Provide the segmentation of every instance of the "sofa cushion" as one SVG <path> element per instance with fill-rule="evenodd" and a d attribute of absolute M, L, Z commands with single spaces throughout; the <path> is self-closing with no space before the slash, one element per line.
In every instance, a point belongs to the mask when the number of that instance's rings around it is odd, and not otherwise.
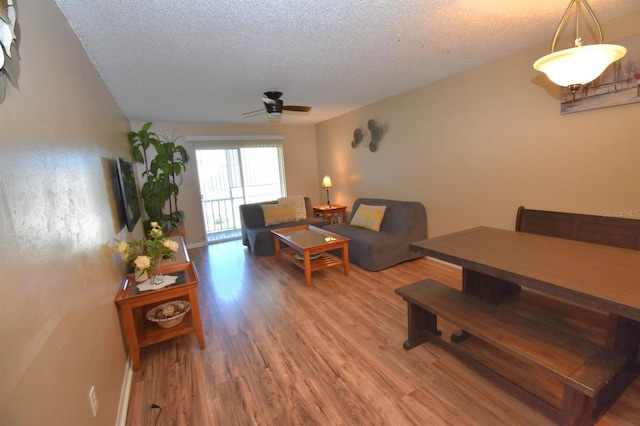
<path fill-rule="evenodd" d="M 292 204 L 265 204 L 261 206 L 264 217 L 264 222 L 265 226 L 269 226 L 279 224 L 296 221 L 296 217 L 295 208 Z"/>
<path fill-rule="evenodd" d="M 387 206 L 381 205 L 375 206 L 364 204 L 360 204 L 350 223 L 351 225 L 367 229 L 378 232 L 380 228 Z"/>
<path fill-rule="evenodd" d="M 305 220 L 307 217 L 307 211 L 304 196 L 288 196 L 286 197 L 282 197 L 278 199 L 278 204 L 288 204 L 293 206 L 295 210 L 295 216 L 296 220 Z"/>

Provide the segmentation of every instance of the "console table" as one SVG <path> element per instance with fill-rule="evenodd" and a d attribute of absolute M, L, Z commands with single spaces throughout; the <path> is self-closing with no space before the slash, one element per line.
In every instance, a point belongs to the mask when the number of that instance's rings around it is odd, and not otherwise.
<path fill-rule="evenodd" d="M 543 399 L 546 394 L 560 395 L 557 400 L 543 400 L 533 404 L 559 423 L 571 425 L 593 424 L 637 375 L 640 328 L 640 251 L 485 227 L 479 227 L 415 243 L 411 247 L 429 256 L 463 267 L 463 288 L 461 292 L 428 279 L 396 290 L 408 303 L 409 337 L 404 348 L 409 349 L 428 340 L 438 343 L 482 370 L 497 373 L 491 377 L 504 384 L 523 389 L 514 393 L 526 399 Z M 521 313 L 511 301 L 521 298 L 521 292 L 529 290 L 557 303 L 569 302 L 570 309 L 598 312 L 608 316 L 608 330 L 604 341 L 594 344 L 593 336 L 584 336 L 564 330 L 556 312 L 549 310 L 535 314 L 526 309 Z M 526 369 L 532 370 L 530 384 L 520 378 L 506 378 L 501 369 L 509 359 Z M 465 344 L 474 337 L 505 353 L 502 366 L 472 344 Z M 448 341 L 440 337 L 437 321 L 440 316 L 463 329 Z M 548 385 L 544 384 L 544 377 L 554 379 Z M 573 357 L 574 361 L 567 363 L 567 357 Z"/>
<path fill-rule="evenodd" d="M 175 259 L 163 261 L 162 270 L 163 275 L 178 275 L 178 280 L 173 284 L 157 290 L 139 291 L 133 274 L 126 275 L 116 295 L 115 302 L 119 310 L 122 325 L 134 370 L 138 370 L 140 366 L 140 349 L 145 347 L 193 332 L 196 336 L 201 349 L 205 348 L 197 291 L 199 280 L 194 264 L 190 261 L 181 237 L 175 237 L 180 246 Z M 189 301 L 191 308 L 180 324 L 171 328 L 162 328 L 146 319 L 147 312 L 159 305 L 173 300 L 185 300 Z"/>
<path fill-rule="evenodd" d="M 333 204 L 331 205 L 321 205 L 313 206 L 314 215 L 321 218 L 325 220 L 331 220 L 333 223 L 334 217 L 337 221 L 340 217 L 343 223 L 347 223 L 347 217 L 346 210 L 347 206 L 341 205 L 337 205 Z"/>

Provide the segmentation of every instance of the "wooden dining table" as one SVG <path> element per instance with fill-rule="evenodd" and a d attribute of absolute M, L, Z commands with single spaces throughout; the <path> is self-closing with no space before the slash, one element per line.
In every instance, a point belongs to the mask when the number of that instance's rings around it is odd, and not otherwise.
<path fill-rule="evenodd" d="M 618 376 L 622 377 L 607 395 L 609 405 L 637 375 L 639 368 L 638 351 L 640 339 L 640 251 L 521 232 L 481 226 L 413 243 L 412 248 L 428 256 L 462 267 L 462 291 L 496 305 L 509 305 L 509 300 L 517 300 L 523 291 L 531 293 L 590 312 L 596 312 L 605 318 L 605 338 L 598 345 L 604 350 L 623 355 L 627 366 Z M 460 335 L 451 337 L 452 342 L 465 340 L 465 331 L 461 330 Z M 558 314 L 550 311 L 548 318 Z M 594 340 L 594 336 L 586 336 L 590 340 Z"/>
<path fill-rule="evenodd" d="M 431 257 L 461 266 L 463 270 L 463 290 L 471 293 L 478 292 L 476 283 L 486 277 L 493 278 L 492 283 L 506 282 L 525 287 L 594 309 L 640 321 L 640 251 L 513 231 L 487 227 L 477 227 L 470 229 L 414 243 L 412 247 Z"/>

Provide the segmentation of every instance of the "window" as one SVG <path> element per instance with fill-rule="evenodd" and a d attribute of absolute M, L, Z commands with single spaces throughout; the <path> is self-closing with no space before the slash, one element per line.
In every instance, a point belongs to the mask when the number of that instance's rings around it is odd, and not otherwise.
<path fill-rule="evenodd" d="M 213 140 L 209 137 L 208 140 L 199 142 L 195 150 L 202 207 L 208 241 L 225 240 L 239 237 L 241 228 L 239 210 L 241 204 L 272 200 L 286 195 L 282 140 L 227 140 Z"/>

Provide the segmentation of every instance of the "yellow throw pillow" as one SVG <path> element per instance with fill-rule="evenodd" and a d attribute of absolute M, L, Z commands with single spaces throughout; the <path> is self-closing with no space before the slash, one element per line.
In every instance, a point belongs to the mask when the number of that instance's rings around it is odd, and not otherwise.
<path fill-rule="evenodd" d="M 295 207 L 290 204 L 266 204 L 261 206 L 266 226 L 296 221 L 295 211 Z"/>
<path fill-rule="evenodd" d="M 306 220 L 307 216 L 306 206 L 304 196 L 290 196 L 284 197 L 278 199 L 278 204 L 289 204 L 294 206 L 295 212 L 296 220 Z"/>
<path fill-rule="evenodd" d="M 350 223 L 352 226 L 356 226 L 372 230 L 378 232 L 380 228 L 387 206 L 373 206 L 364 204 L 360 204 Z"/>

